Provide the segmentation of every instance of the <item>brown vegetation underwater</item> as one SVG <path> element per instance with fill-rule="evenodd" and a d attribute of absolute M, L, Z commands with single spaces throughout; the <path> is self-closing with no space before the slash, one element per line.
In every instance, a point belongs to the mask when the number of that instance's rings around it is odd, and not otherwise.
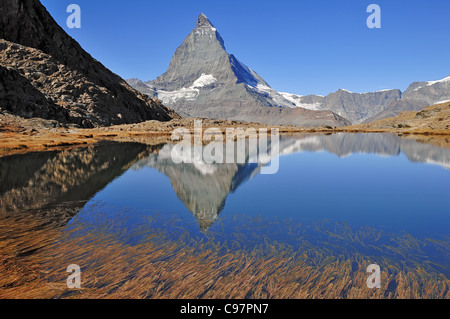
<path fill-rule="evenodd" d="M 187 235 L 177 239 L 171 238 L 164 230 L 143 224 L 139 234 L 128 235 L 141 237 L 138 244 L 131 244 L 112 228 L 125 227 L 114 220 L 103 219 L 94 229 L 84 223 L 67 226 L 67 222 L 75 213 L 72 208 L 60 207 L 35 211 L 0 213 L 0 298 L 245 298 L 450 298 L 448 272 L 449 274 L 450 238 L 420 241 L 410 236 L 393 237 L 391 245 L 377 243 L 377 233 L 368 229 L 354 230 L 342 227 L 333 232 L 322 230 L 329 237 L 325 245 L 314 245 L 305 240 L 298 249 L 275 241 L 263 241 L 250 249 L 237 243 L 230 245 L 217 240 L 200 241 Z M 78 145 L 95 144 L 104 140 L 147 142 L 150 135 L 154 144 L 167 141 L 173 129 L 182 126 L 192 129 L 193 119 L 177 120 L 163 124 L 153 121 L 138 124 L 88 130 L 71 128 L 51 127 L 51 123 L 38 119 L 24 120 L 5 114 L 0 114 L 0 155 L 59 149 Z M 331 128 L 305 129 L 290 127 L 281 128 L 280 133 L 315 132 L 330 134 L 340 132 L 393 132 L 405 137 L 450 148 L 449 112 L 450 103 L 417 112 L 407 112 L 396 118 L 379 121 L 374 124 L 335 129 Z M 414 255 L 424 255 L 421 249 L 426 246 L 433 248 L 447 258 L 447 264 L 442 266 L 408 259 Z M 382 268 L 381 289 L 368 289 L 366 267 L 375 261 Z M 67 289 L 67 265 L 80 264 L 82 272 L 82 289 Z M 335 246 L 345 247 L 351 250 L 354 243 L 381 251 L 376 261 L 354 249 L 351 254 L 333 254 Z M 207 120 L 204 127 L 259 126 L 228 121 Z M 403 257 L 402 261 L 392 259 L 392 254 Z"/>
<path fill-rule="evenodd" d="M 65 225 L 68 219 L 56 222 L 53 214 L 69 216 L 74 213 L 68 208 L 58 208 L 52 211 L 22 214 L 18 213 L 0 216 L 0 298 L 152 298 L 158 299 L 203 298 L 214 299 L 273 298 L 277 299 L 298 298 L 450 298 L 449 280 L 446 276 L 423 263 L 409 262 L 394 262 L 390 257 L 379 257 L 376 261 L 382 268 L 381 289 L 369 289 L 365 283 L 369 275 L 365 270 L 372 260 L 356 251 L 342 256 L 333 253 L 333 246 L 357 244 L 367 245 L 378 240 L 381 234 L 369 229 L 353 230 L 342 224 L 333 231 L 316 229 L 330 237 L 329 246 L 316 246 L 300 238 L 300 249 L 271 240 L 265 240 L 249 249 L 240 246 L 239 242 L 228 244 L 216 239 L 198 240 L 187 235 L 174 240 L 164 231 L 153 226 L 151 218 L 137 230 L 117 233 L 117 229 L 126 229 L 127 225 L 119 225 L 117 220 L 97 217 L 94 228 L 89 223 L 73 221 L 70 225 Z M 429 240 L 423 243 L 410 236 L 391 239 L 393 245 L 374 247 L 385 252 L 392 252 L 404 256 L 406 261 L 411 254 L 420 254 L 424 245 L 432 246 L 448 256 L 449 240 Z M 66 270 L 69 264 L 78 264 L 81 268 L 82 289 L 69 290 L 66 285 L 68 274 Z M 138 242 L 130 245 L 129 238 L 139 238 Z M 332 238 L 340 239 L 333 243 Z"/>

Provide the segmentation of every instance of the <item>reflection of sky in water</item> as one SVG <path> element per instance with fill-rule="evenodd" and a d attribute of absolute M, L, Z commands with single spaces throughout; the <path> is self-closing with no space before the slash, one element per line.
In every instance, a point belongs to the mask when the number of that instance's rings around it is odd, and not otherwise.
<path fill-rule="evenodd" d="M 404 231 L 419 237 L 435 234 L 447 235 L 450 224 L 449 210 L 450 204 L 450 171 L 438 166 L 411 162 L 402 155 L 395 157 L 380 157 L 376 155 L 356 154 L 341 159 L 326 152 L 314 153 L 306 152 L 283 156 L 280 161 L 280 169 L 277 175 L 256 175 L 251 179 L 240 185 L 238 189 L 228 195 L 225 206 L 218 217 L 224 219 L 241 215 L 254 217 L 275 218 L 279 220 L 292 219 L 304 222 L 313 222 L 324 220 L 347 223 L 355 227 L 368 226 L 395 232 Z M 178 183 L 151 167 L 143 167 L 138 169 L 131 169 L 96 195 L 91 201 L 104 203 L 112 207 L 127 207 L 144 214 L 158 213 L 163 216 L 172 216 L 183 221 L 195 232 L 199 228 L 193 226 L 195 219 L 174 191 L 171 183 Z M 214 225 L 208 230 L 214 233 Z"/>
<path fill-rule="evenodd" d="M 114 228 L 114 232 L 121 235 L 124 241 L 131 243 L 139 242 L 140 236 L 132 236 L 133 229 L 145 225 L 163 230 L 172 238 L 181 238 L 187 234 L 192 239 L 207 239 L 237 248 L 251 248 L 267 242 L 277 242 L 286 244 L 300 251 L 309 247 L 328 250 L 331 254 L 352 256 L 360 254 L 373 258 L 384 257 L 404 263 L 418 262 L 424 263 L 445 274 L 449 274 L 450 177 L 450 170 L 440 165 L 431 165 L 428 157 L 421 158 L 421 144 L 417 143 L 420 152 L 403 153 L 383 148 L 379 155 L 366 151 L 349 153 L 338 148 L 330 152 L 323 150 L 322 145 L 309 138 L 305 141 L 286 143 L 280 162 L 280 171 L 274 175 L 260 175 L 255 165 L 234 166 L 216 165 L 210 174 L 192 164 L 173 164 L 167 154 L 167 149 L 139 162 L 93 197 L 76 219 L 93 222 L 99 212 L 106 213 L 108 219 L 121 221 L 122 225 Z M 102 206 L 98 209 L 91 209 L 94 202 Z M 438 244 L 427 242 L 429 238 L 437 240 Z M 199 214 L 196 210 L 205 210 L 207 214 Z M 123 208 L 129 208 L 130 212 L 124 213 Z M 150 222 L 144 216 L 154 217 Z M 432 157 L 436 157 L 433 147 Z"/>
<path fill-rule="evenodd" d="M 51 214 L 49 220 L 61 226 L 66 225 L 67 219 L 74 215 L 65 233 L 71 238 L 77 239 L 89 234 L 102 240 L 112 234 L 116 240 L 130 245 L 158 241 L 162 246 L 174 244 L 179 252 L 218 246 L 222 254 L 246 248 L 268 256 L 276 249 L 298 253 L 314 263 L 324 256 L 344 257 L 356 262 L 361 261 L 390 264 L 396 267 L 410 266 L 450 276 L 450 204 L 450 150 L 399 138 L 394 135 L 368 134 L 337 134 L 331 136 L 305 135 L 281 137 L 280 150 L 282 154 L 279 173 L 272 175 L 261 175 L 257 164 L 224 164 L 210 165 L 176 164 L 171 161 L 170 153 L 172 145 L 152 146 L 134 143 L 109 143 L 59 152 L 36 153 L 0 158 L 0 212 L 30 214 L 33 209 L 40 213 Z"/>

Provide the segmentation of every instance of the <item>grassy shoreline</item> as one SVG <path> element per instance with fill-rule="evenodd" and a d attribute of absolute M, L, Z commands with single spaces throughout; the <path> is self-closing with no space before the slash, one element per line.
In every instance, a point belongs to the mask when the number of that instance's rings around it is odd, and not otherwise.
<path fill-rule="evenodd" d="M 42 120 L 31 119 L 19 121 L 0 121 L 0 156 L 32 152 L 51 151 L 95 144 L 103 141 L 134 142 L 154 143 L 159 144 L 171 141 L 171 135 L 174 129 L 184 127 L 193 132 L 194 119 L 173 120 L 169 122 L 162 122 L 150 121 L 136 124 L 122 125 L 102 128 L 86 129 L 55 127 L 49 127 L 49 123 Z M 283 135 L 304 134 L 325 134 L 348 133 L 356 134 L 361 133 L 392 133 L 404 138 L 411 138 L 426 143 L 431 143 L 437 146 L 450 148 L 450 130 L 433 130 L 422 128 L 374 128 L 363 126 L 353 126 L 337 128 L 322 127 L 316 128 L 308 128 L 265 125 L 254 123 L 203 119 L 203 130 L 214 127 L 223 130 L 230 127 L 247 129 L 252 128 L 278 128 Z"/>

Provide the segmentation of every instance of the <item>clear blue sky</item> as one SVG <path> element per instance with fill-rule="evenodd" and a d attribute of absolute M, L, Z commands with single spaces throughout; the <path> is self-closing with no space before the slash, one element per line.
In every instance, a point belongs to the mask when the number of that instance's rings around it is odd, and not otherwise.
<path fill-rule="evenodd" d="M 341 88 L 356 92 L 364 92 L 392 88 L 406 89 L 412 81 L 437 80 L 450 75 L 450 1 L 446 0 L 338 0 L 271 0 L 246 0 L 242 1 L 232 0 L 130 0 L 126 1 L 74 0 L 41 0 L 59 24 L 91 54 L 114 72 L 125 78 L 154 79 L 166 71 L 175 50 L 195 26 L 197 16 L 203 11 L 218 29 L 224 39 L 228 51 L 257 72 L 276 90 L 300 94 L 327 94 Z M 68 29 L 66 25 L 66 6 L 72 3 L 80 5 L 82 12 L 82 29 Z M 367 16 L 366 9 L 371 2 L 380 5 L 382 12 L 382 29 L 369 29 L 366 25 Z"/>

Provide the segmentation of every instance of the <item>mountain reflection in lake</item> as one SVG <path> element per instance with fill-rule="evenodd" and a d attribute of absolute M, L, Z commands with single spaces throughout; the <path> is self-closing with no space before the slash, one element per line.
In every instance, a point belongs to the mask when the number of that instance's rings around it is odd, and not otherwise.
<path fill-rule="evenodd" d="M 214 297 L 231 298 L 303 298 L 326 297 L 363 298 L 367 297 L 448 298 L 450 267 L 449 233 L 450 219 L 450 150 L 388 134 L 282 135 L 280 141 L 280 171 L 275 175 L 261 175 L 259 164 L 239 164 L 173 163 L 171 156 L 172 144 L 152 146 L 134 143 L 111 143 L 65 151 L 22 155 L 0 158 L 0 258 L 4 263 L 42 269 L 49 275 L 31 275 L 27 285 L 39 278 L 47 282 L 65 282 L 65 266 L 75 263 L 82 266 L 89 289 L 77 297 L 96 297 L 100 294 L 119 297 L 190 298 Z M 0 295 L 35 294 L 29 296 L 70 297 L 60 288 L 46 291 L 23 289 L 25 282 L 4 279 L 0 284 Z M 383 289 L 372 291 L 365 286 L 365 266 L 377 262 L 383 269 Z M 0 273 L 0 279 L 12 271 L 5 266 Z"/>

